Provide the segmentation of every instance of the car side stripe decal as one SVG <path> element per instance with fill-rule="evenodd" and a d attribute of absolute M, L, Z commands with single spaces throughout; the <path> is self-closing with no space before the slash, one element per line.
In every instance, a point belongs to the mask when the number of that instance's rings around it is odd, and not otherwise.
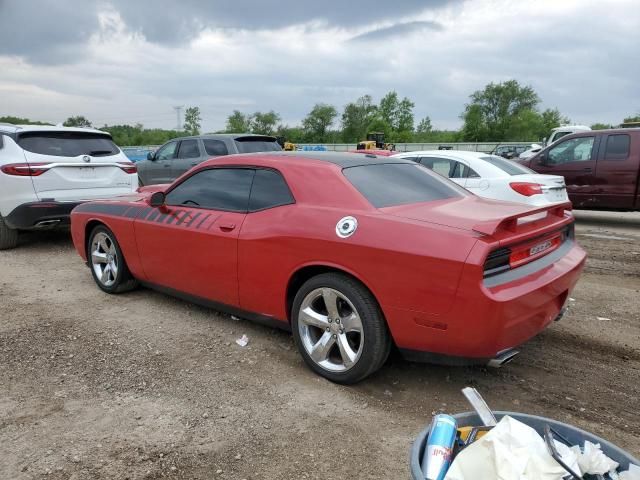
<path fill-rule="evenodd" d="M 128 205 L 110 204 L 99 204 L 85 203 L 78 206 L 73 209 L 78 212 L 96 213 L 100 213 L 117 216 L 122 216 L 129 207 Z"/>
<path fill-rule="evenodd" d="M 209 218 L 210 214 L 207 214 L 197 226 L 196 229 L 199 229 L 205 221 L 206 220 Z"/>
<path fill-rule="evenodd" d="M 183 210 L 179 210 L 175 212 L 171 212 L 169 215 L 169 217 L 166 223 L 168 225 L 173 223 L 173 221 L 177 219 L 179 215 L 183 212 Z"/>
<path fill-rule="evenodd" d="M 185 210 L 184 213 L 185 214 L 181 216 L 176 223 L 176 226 L 181 225 L 186 218 L 189 217 L 190 213 L 190 212 Z"/>
<path fill-rule="evenodd" d="M 190 220 L 186 225 L 187 228 L 190 227 L 201 214 L 201 212 L 197 212 Z"/>
<path fill-rule="evenodd" d="M 159 214 L 160 213 L 158 209 L 156 208 L 154 208 L 151 213 L 146 219 L 146 221 L 152 222 Z"/>

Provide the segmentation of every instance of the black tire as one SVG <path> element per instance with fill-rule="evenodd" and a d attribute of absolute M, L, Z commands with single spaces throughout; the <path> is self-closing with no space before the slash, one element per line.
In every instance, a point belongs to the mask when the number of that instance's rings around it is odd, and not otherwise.
<path fill-rule="evenodd" d="M 91 231 L 87 245 L 87 257 L 91 272 L 94 280 L 100 289 L 109 294 L 114 294 L 126 292 L 134 289 L 138 287 L 139 283 L 131 274 L 126 263 L 124 256 L 115 236 L 112 231 L 103 225 L 98 225 Z M 117 272 L 114 276 L 111 269 L 106 282 L 99 278 L 96 269 L 96 265 L 92 259 L 92 255 L 94 248 L 94 240 L 107 238 L 106 245 L 113 248 L 108 250 L 110 251 L 115 263 Z"/>
<path fill-rule="evenodd" d="M 5 250 L 14 248 L 17 246 L 18 236 L 18 231 L 7 226 L 2 217 L 0 215 L 0 250 Z"/>
<path fill-rule="evenodd" d="M 346 275 L 338 273 L 327 273 L 315 276 L 305 282 L 297 293 L 293 302 L 291 322 L 294 341 L 305 362 L 313 371 L 335 383 L 346 384 L 357 383 L 380 369 L 387 359 L 391 350 L 392 342 L 384 316 L 377 302 L 369 290 L 358 281 Z M 305 324 L 304 320 L 300 321 L 300 308 L 318 293 L 323 288 L 332 290 L 347 299 L 338 299 L 348 311 L 355 307 L 355 312 L 359 319 L 363 336 L 355 335 L 359 340 L 358 345 L 362 347 L 356 360 L 344 371 L 333 371 L 324 367 L 314 360 L 308 351 L 310 338 L 305 332 L 315 331 L 317 336 L 325 336 L 322 328 L 314 326 L 310 329 Z M 329 355 L 338 358 L 337 365 L 343 356 L 337 343 Z M 334 335 L 328 330 L 324 331 L 335 339 L 339 335 Z M 335 321 L 329 328 L 334 328 L 339 322 Z M 320 309 L 325 302 L 323 294 Z M 327 319 L 332 316 L 327 312 Z M 345 326 L 344 318 L 341 326 Z"/>

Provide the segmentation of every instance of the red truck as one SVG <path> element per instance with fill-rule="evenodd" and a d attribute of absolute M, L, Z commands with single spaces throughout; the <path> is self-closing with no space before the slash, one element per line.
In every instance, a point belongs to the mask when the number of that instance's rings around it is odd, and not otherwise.
<path fill-rule="evenodd" d="M 575 208 L 584 209 L 619 210 L 640 210 L 640 128 L 622 128 L 618 129 L 579 132 L 566 136 L 529 158 L 516 160 L 539 173 L 564 176 L 568 194 Z"/>

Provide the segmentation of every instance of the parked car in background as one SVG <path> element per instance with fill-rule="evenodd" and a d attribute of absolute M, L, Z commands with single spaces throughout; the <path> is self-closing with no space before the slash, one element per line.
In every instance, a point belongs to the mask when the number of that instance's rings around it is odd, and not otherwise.
<path fill-rule="evenodd" d="M 523 152 L 528 149 L 528 145 L 498 145 L 491 154 L 495 155 L 500 156 L 509 159 L 517 157 Z"/>
<path fill-rule="evenodd" d="M 451 180 L 475 194 L 485 198 L 523 203 L 536 206 L 540 206 L 569 201 L 562 176 L 548 175 L 541 175 L 519 164 L 501 157 L 480 152 L 456 151 L 434 151 L 405 152 L 393 156 L 413 160 Z"/>
<path fill-rule="evenodd" d="M 612 129 L 587 131 L 567 135 L 529 159 L 519 159 L 520 163 L 540 173 L 564 176 L 568 194 L 575 208 L 614 210 L 640 210 L 639 180 L 640 176 L 640 129 Z"/>
<path fill-rule="evenodd" d="M 141 186 L 148 185 L 170 183 L 193 167 L 208 159 L 232 154 L 277 151 L 281 152 L 282 148 L 275 137 L 262 135 L 244 134 L 209 134 L 205 135 L 177 138 L 169 141 L 155 151 L 149 153 L 147 159 L 136 163 L 138 170 L 139 182 Z"/>
<path fill-rule="evenodd" d="M 529 148 L 523 152 L 518 156 L 518 158 L 523 159 L 528 158 L 534 155 L 540 151 L 544 148 L 544 146 L 539 144 L 531 144 L 530 148 Z"/>
<path fill-rule="evenodd" d="M 113 142 L 110 134 L 94 129 L 25 125 L 0 124 L 0 250 L 16 247 L 19 230 L 36 230 L 68 225 L 71 210 L 80 203 L 92 199 L 104 199 L 133 192 L 137 187 L 136 168 Z"/>
<path fill-rule="evenodd" d="M 300 354 L 313 371 L 337 383 L 355 383 L 382 367 L 394 343 L 408 358 L 449 363 L 503 364 L 517 353 L 513 348 L 533 337 L 561 315 L 584 265 L 585 253 L 574 241 L 573 217 L 564 211 L 570 204 L 539 207 L 483 200 L 410 160 L 331 152 L 285 152 L 233 156 L 204 162 L 169 186 L 149 187 L 127 198 L 83 204 L 72 212 L 72 234 L 75 247 L 88 266 L 98 287 L 109 294 L 134 289 L 139 283 L 224 311 L 291 330 Z"/>

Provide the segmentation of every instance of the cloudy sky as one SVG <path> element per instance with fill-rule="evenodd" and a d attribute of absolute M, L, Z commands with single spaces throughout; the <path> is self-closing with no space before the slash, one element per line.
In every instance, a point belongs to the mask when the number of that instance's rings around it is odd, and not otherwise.
<path fill-rule="evenodd" d="M 637 0 L 537 0 L 396 0 L 377 3 L 366 0 L 178 0 L 0 0 L 0 114 L 59 122 L 72 115 L 85 115 L 96 125 L 139 122 L 149 127 L 175 128 L 175 105 L 200 106 L 204 131 L 222 130 L 227 115 L 234 109 L 249 112 L 275 109 L 290 126 L 299 122 L 316 102 L 332 103 L 341 111 L 344 104 L 368 93 L 377 100 L 390 89 L 415 101 L 416 120 L 428 114 L 437 128 L 457 128 L 460 124 L 459 116 L 470 93 L 490 82 L 514 78 L 535 88 L 546 107 L 557 107 L 576 123 L 621 122 L 624 116 L 640 112 L 640 10 Z"/>

